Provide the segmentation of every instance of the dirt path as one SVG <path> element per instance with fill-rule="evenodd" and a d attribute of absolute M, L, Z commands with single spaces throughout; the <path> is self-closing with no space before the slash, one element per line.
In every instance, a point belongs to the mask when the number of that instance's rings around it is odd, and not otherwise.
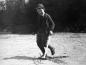
<path fill-rule="evenodd" d="M 12 34 L 0 35 L 0 65 L 86 65 L 86 43 L 85 38 L 86 40 L 86 34 L 80 34 L 76 33 L 78 34 L 72 33 L 57 33 L 59 34 L 55 34 L 51 36 L 50 37 L 48 44 L 49 42 L 54 48 L 55 46 L 55 57 L 56 57 L 58 58 L 47 60 L 43 60 L 35 59 L 40 56 L 41 52 L 37 46 L 36 43 L 36 35 L 14 35 Z M 48 55 L 52 55 L 50 53 L 50 50 L 48 50 Z"/>

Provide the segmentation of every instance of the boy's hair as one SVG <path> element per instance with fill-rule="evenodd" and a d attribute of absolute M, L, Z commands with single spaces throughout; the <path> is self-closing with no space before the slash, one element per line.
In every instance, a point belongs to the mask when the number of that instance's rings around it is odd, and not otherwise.
<path fill-rule="evenodd" d="M 45 11 L 45 8 L 43 4 L 39 3 L 36 8 L 37 9 L 44 9 Z"/>

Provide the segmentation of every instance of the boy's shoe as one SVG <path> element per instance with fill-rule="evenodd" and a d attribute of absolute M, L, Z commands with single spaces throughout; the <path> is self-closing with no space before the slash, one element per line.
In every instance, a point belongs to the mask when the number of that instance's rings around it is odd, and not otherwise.
<path fill-rule="evenodd" d="M 55 48 L 52 48 L 51 52 L 53 56 L 55 53 Z"/>
<path fill-rule="evenodd" d="M 48 56 L 46 57 L 48 58 L 54 58 L 54 55 L 50 55 Z"/>
<path fill-rule="evenodd" d="M 46 59 L 47 55 L 45 56 L 43 55 L 37 58 L 43 59 Z"/>

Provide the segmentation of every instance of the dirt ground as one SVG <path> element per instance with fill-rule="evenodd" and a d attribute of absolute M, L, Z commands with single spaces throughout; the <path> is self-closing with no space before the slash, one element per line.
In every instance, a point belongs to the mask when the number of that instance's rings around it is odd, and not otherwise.
<path fill-rule="evenodd" d="M 86 34 L 84 33 L 57 33 L 53 34 L 53 35 L 49 37 L 49 39 L 48 43 L 52 45 L 55 49 L 55 54 L 54 56 L 58 58 L 47 60 L 41 60 L 35 58 L 39 57 L 42 54 L 36 43 L 36 35 L 27 35 L 11 34 L 1 34 L 0 37 L 0 65 L 86 65 Z M 51 55 L 50 50 L 48 50 L 48 54 L 49 56 Z"/>

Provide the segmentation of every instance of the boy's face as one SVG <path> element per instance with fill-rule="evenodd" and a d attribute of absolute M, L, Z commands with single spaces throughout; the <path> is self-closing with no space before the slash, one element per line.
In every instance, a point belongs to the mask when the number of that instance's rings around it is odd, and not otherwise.
<path fill-rule="evenodd" d="M 37 13 L 42 16 L 44 15 L 44 10 L 42 9 L 37 9 Z"/>

